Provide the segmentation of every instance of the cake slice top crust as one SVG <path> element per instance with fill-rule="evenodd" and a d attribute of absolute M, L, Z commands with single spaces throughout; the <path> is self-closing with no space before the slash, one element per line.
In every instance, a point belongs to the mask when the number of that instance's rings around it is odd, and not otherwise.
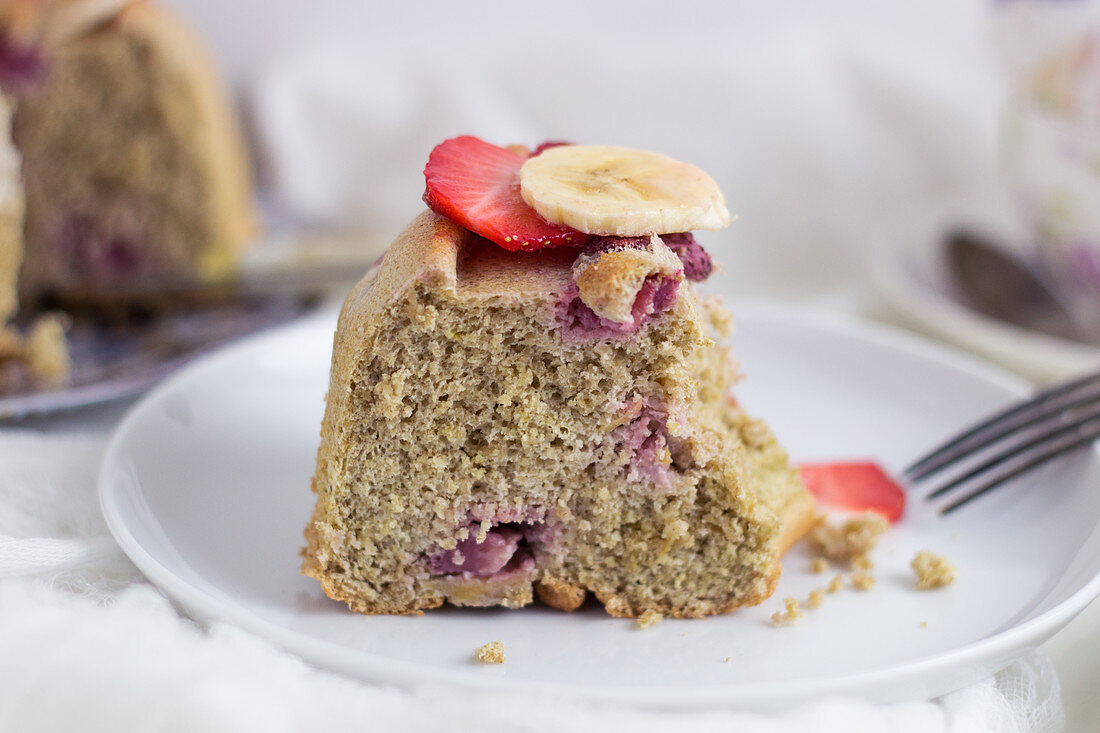
<path fill-rule="evenodd" d="M 430 211 L 424 211 L 410 224 L 352 292 L 348 302 L 363 310 L 374 310 L 397 298 L 416 283 L 423 282 L 451 294 L 460 301 L 530 302 L 556 302 L 563 295 L 579 295 L 584 299 L 622 302 L 623 297 L 636 296 L 646 276 L 663 276 L 679 280 L 682 270 L 674 253 L 662 244 L 663 254 L 655 255 L 640 251 L 633 257 L 620 263 L 616 252 L 606 252 L 601 264 L 601 277 L 589 277 L 587 292 L 578 290 L 578 265 L 584 260 L 590 262 L 599 256 L 584 255 L 586 250 L 575 248 L 546 249 L 532 252 L 512 252 L 502 249 Z M 590 273 L 593 267 L 588 266 L 581 273 Z"/>
<path fill-rule="evenodd" d="M 124 8 L 140 0 L 5 0 L 0 9 L 0 33 L 8 44 L 25 47 L 36 45 L 52 48 L 93 29 L 117 16 Z"/>

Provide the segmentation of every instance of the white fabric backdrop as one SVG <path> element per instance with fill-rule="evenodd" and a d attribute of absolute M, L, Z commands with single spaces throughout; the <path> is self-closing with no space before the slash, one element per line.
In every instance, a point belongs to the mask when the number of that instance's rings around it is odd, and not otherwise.
<path fill-rule="evenodd" d="M 551 5 L 492 1 L 392 3 L 334 0 L 303 6 L 283 0 L 167 0 L 198 23 L 247 101 L 267 184 L 283 211 L 312 224 L 361 228 L 386 241 L 419 209 L 423 163 L 430 148 L 446 137 L 469 132 L 499 143 L 561 139 L 640 146 L 698 163 L 719 181 L 739 222 L 705 241 L 722 253 L 738 291 L 790 297 L 866 288 L 865 253 L 924 238 L 947 210 L 990 208 L 1003 84 L 995 48 L 998 31 L 991 0 L 925 0 L 919 3 L 884 3 L 876 0 L 670 1 L 559 0 Z"/>
<path fill-rule="evenodd" d="M 556 5 L 550 14 L 492 11 L 495 3 L 472 3 L 473 13 L 420 4 L 351 12 L 344 31 L 321 30 L 339 12 L 331 8 L 290 35 L 271 17 L 266 25 L 285 44 L 259 68 L 237 60 L 269 187 L 279 205 L 304 221 L 361 229 L 387 240 L 421 207 L 422 166 L 431 147 L 446 137 L 469 132 L 499 144 L 557 139 L 647 147 L 699 164 L 717 179 L 739 221 L 703 241 L 720 252 L 737 292 L 789 296 L 863 286 L 866 251 L 905 244 L 935 229 L 944 210 L 985 206 L 996 171 L 997 132 L 1003 81 L 995 58 L 995 24 L 984 2 L 902 4 L 781 2 L 761 9 L 759 3 L 683 3 L 689 12 L 673 12 L 666 3 L 636 2 L 625 16 L 619 3 L 570 0 Z M 227 17 L 230 11 L 190 0 L 198 17 Z"/>

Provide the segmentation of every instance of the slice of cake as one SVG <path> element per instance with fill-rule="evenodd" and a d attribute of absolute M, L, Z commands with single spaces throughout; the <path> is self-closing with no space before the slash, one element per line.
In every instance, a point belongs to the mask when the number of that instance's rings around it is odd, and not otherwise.
<path fill-rule="evenodd" d="M 419 216 L 349 295 L 340 316 L 313 488 L 318 502 L 306 532 L 303 572 L 320 580 L 327 594 L 364 613 L 409 613 L 443 604 L 520 607 L 537 597 L 555 608 L 575 610 L 590 591 L 615 616 L 636 616 L 648 612 L 695 618 L 759 602 L 771 595 L 780 572 L 779 555 L 815 521 L 814 505 L 766 425 L 745 415 L 729 394 L 737 372 L 728 349 L 716 342 L 729 331 L 730 317 L 716 299 L 700 297 L 693 283 L 710 275 L 711 261 L 689 232 L 693 228 L 723 226 L 729 218 L 715 184 L 700 171 L 662 156 L 614 148 L 560 146 L 528 153 L 459 137 L 433 150 L 426 172 L 430 210 Z"/>
<path fill-rule="evenodd" d="M 25 256 L 21 286 L 25 302 L 52 295 L 66 301 L 110 301 L 163 296 L 166 290 L 181 290 L 231 274 L 239 252 L 255 231 L 249 168 L 240 132 L 221 82 L 204 48 L 188 27 L 156 3 L 119 0 L 13 0 L 0 9 L 0 83 L 17 98 L 13 136 L 21 154 L 26 203 Z"/>

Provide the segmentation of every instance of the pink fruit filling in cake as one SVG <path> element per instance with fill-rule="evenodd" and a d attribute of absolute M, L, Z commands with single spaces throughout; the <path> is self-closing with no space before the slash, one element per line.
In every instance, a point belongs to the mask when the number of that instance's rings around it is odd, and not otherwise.
<path fill-rule="evenodd" d="M 46 71 L 46 62 L 42 50 L 36 45 L 20 43 L 9 35 L 0 31 L 0 88 L 12 93 L 22 92 L 32 87 L 44 78 Z"/>
<path fill-rule="evenodd" d="M 689 233 L 649 237 L 597 237 L 581 249 L 573 266 L 574 284 L 562 294 L 557 316 L 564 336 L 569 341 L 596 340 L 620 337 L 636 333 L 654 316 L 671 309 L 675 304 L 683 277 L 698 281 L 705 279 L 712 270 L 710 257 Z M 624 259 L 624 254 L 629 261 L 613 263 L 593 278 L 598 289 L 618 291 L 620 299 L 629 291 L 631 278 L 642 278 L 633 294 L 628 317 L 612 317 L 607 313 L 598 313 L 584 296 L 582 279 L 613 258 Z M 603 303 L 609 311 L 613 309 L 613 302 Z"/>
<path fill-rule="evenodd" d="M 453 549 L 440 549 L 430 554 L 427 559 L 428 572 L 434 576 L 461 575 L 467 580 L 498 578 L 510 574 L 527 572 L 533 568 L 536 553 L 547 553 L 559 551 L 554 542 L 557 536 L 552 525 L 547 523 L 545 510 L 526 510 L 496 511 L 489 520 L 481 521 L 477 518 L 491 513 L 483 510 L 470 511 L 461 529 L 455 531 L 456 543 Z"/>
<path fill-rule="evenodd" d="M 430 571 L 434 574 L 467 573 L 477 576 L 491 575 L 503 569 L 516 554 L 523 537 L 523 532 L 514 525 L 500 525 L 487 531 L 479 542 L 480 524 L 471 522 L 467 528 L 469 534 L 468 538 L 458 543 L 454 550 L 442 552 L 429 558 Z"/>
<path fill-rule="evenodd" d="M 536 156 L 548 149 L 571 144 L 570 142 L 555 140 L 549 140 L 541 143 L 534 148 L 531 153 L 532 157 Z"/>
<path fill-rule="evenodd" d="M 661 239 L 679 258 L 683 264 L 684 274 L 690 280 L 700 282 L 706 280 L 713 271 L 713 264 L 710 256 L 696 240 L 692 233 L 678 233 L 674 234 L 662 235 Z"/>
<path fill-rule="evenodd" d="M 637 399 L 627 411 L 636 413 L 630 421 L 613 432 L 612 437 L 621 449 L 630 456 L 626 477 L 631 482 L 649 481 L 665 492 L 674 488 L 673 477 L 679 472 L 690 468 L 693 463 L 690 449 L 684 440 L 670 434 L 668 413 Z"/>
<path fill-rule="evenodd" d="M 104 231 L 91 217 L 73 214 L 62 219 L 55 238 L 59 259 L 67 264 L 72 274 L 96 278 L 108 282 L 115 282 L 149 269 L 148 259 L 141 253 L 150 251 L 148 247 L 137 246 L 131 239 L 117 232 L 112 234 Z"/>

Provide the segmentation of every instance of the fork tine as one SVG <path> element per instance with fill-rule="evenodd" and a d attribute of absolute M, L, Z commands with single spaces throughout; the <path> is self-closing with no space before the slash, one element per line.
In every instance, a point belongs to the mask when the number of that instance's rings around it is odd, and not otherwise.
<path fill-rule="evenodd" d="M 1066 435 L 1077 433 L 1085 426 L 1092 422 L 1100 420 L 1100 410 L 1093 410 L 1071 423 L 1042 433 L 1031 439 L 1008 446 L 999 453 L 962 474 L 952 479 L 926 496 L 926 500 L 933 500 L 947 493 L 957 487 L 1001 464 L 1036 447 Z"/>
<path fill-rule="evenodd" d="M 939 514 L 946 515 L 955 511 L 1005 482 L 1055 458 L 1093 443 L 1100 438 L 1100 423 L 1087 430 L 1082 430 L 1085 424 L 1077 426 L 1076 434 L 1067 436 L 1067 439 L 1053 441 L 1043 444 L 1046 448 L 1035 452 L 1023 462 L 1017 465 L 1006 466 L 1004 470 L 995 474 L 958 499 L 940 509 Z"/>
<path fill-rule="evenodd" d="M 1060 411 L 1086 405 L 1100 398 L 1100 371 L 1062 385 L 1039 392 L 1032 399 L 994 414 L 983 422 L 957 435 L 935 448 L 903 470 L 902 475 L 910 481 L 919 480 L 977 450 L 983 448 L 1017 430 L 1048 418 Z M 1075 394 L 1083 391 L 1083 395 Z"/>

